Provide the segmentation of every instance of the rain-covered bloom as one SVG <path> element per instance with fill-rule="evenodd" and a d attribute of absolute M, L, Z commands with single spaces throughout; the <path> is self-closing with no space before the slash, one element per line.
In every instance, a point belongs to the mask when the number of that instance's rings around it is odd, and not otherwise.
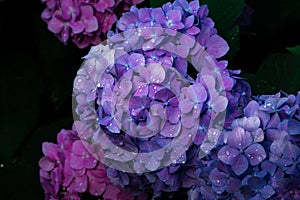
<path fill-rule="evenodd" d="M 243 181 L 243 186 L 241 187 L 241 191 L 246 199 L 269 199 L 273 194 L 274 196 L 275 191 L 272 186 L 268 185 L 267 181 L 265 179 L 257 177 L 245 177 Z"/>
<path fill-rule="evenodd" d="M 80 48 L 84 48 L 90 45 L 96 45 L 107 38 L 106 34 L 110 30 L 117 20 L 120 14 L 128 10 L 132 5 L 136 5 L 142 2 L 142 0 L 130 0 L 124 1 L 116 0 L 102 0 L 98 1 L 90 0 L 60 0 L 62 1 L 54 0 L 41 0 L 42 3 L 46 5 L 46 8 L 42 11 L 41 17 L 48 25 L 48 29 L 55 34 L 55 35 L 62 43 L 66 44 L 72 41 Z"/>
<path fill-rule="evenodd" d="M 57 136 L 57 143 L 43 142 L 43 152 L 44 156 L 39 160 L 40 172 L 40 181 L 45 193 L 45 199 L 81 199 L 88 194 L 97 197 L 101 196 L 105 199 L 126 199 L 130 200 L 134 198 L 131 194 L 112 184 L 107 176 L 107 174 L 103 164 L 98 161 L 91 153 L 91 149 L 87 150 L 88 146 L 84 145 L 80 139 L 74 125 L 73 130 L 62 129 Z"/>
<path fill-rule="evenodd" d="M 107 92 L 98 92 L 98 113 L 102 113 L 102 116 L 98 116 L 101 127 L 111 133 L 109 138 L 124 138 L 119 142 L 118 148 L 128 145 L 139 152 L 148 154 L 139 154 L 131 161 L 133 170 L 139 174 L 131 174 L 108 167 L 108 175 L 114 183 L 118 184 L 135 194 L 145 190 L 155 198 L 163 194 L 168 196 L 182 188 L 190 188 L 195 182 L 196 151 L 201 139 L 194 143 L 192 140 L 193 132 L 197 132 L 202 117 L 206 112 L 212 121 L 215 116 L 209 116 L 225 111 L 228 102 L 225 96 L 220 95 L 219 88 L 215 91 L 208 91 L 208 87 L 216 87 L 220 85 L 218 81 L 213 85 L 205 85 L 206 80 L 197 82 L 188 74 L 189 66 L 187 58 L 192 54 L 201 57 L 204 50 L 204 55 L 212 57 L 212 61 L 201 67 L 204 75 L 209 75 L 213 79 L 225 80 L 225 75 L 229 79 L 233 79 L 226 69 L 227 65 L 225 61 L 218 63 L 217 59 L 223 56 L 228 50 L 228 46 L 225 40 L 217 36 L 212 24 L 207 19 L 208 11 L 206 5 L 200 6 L 197 1 L 188 2 L 179 0 L 172 3 L 166 3 L 160 8 L 141 8 L 131 7 L 130 11 L 123 14 L 117 24 L 117 32 L 110 32 L 108 36 L 110 48 L 122 48 L 128 52 L 117 58 L 113 66 L 105 72 L 105 76 L 116 77 L 111 86 L 113 91 L 111 98 L 106 98 Z M 211 32 L 203 37 L 206 46 L 197 42 L 197 38 L 203 29 Z M 118 155 L 112 151 L 106 154 L 107 159 L 118 159 Z M 216 73 L 209 72 L 215 70 L 205 65 L 218 65 Z M 210 138 L 204 142 L 210 141 L 211 145 L 215 144 L 215 139 Z M 234 83 L 226 84 L 226 89 L 230 90 Z M 110 103 L 107 110 L 108 103 L 103 102 L 103 98 L 114 103 Z M 121 125 L 115 129 L 120 131 L 112 131 L 117 124 Z M 106 119 L 110 119 L 109 123 L 102 123 Z M 193 63 L 197 63 L 196 59 L 189 62 Z M 115 124 L 113 119 L 120 122 Z M 113 109 L 113 113 L 106 111 Z M 211 135 L 215 132 L 210 130 Z M 160 149 L 163 151 L 154 152 Z"/>
<path fill-rule="evenodd" d="M 82 98 L 76 98 L 78 106 L 76 111 L 80 119 L 87 119 L 96 118 L 99 127 L 93 132 L 84 135 L 84 139 L 103 146 L 108 176 L 112 182 L 121 186 L 130 192 L 137 195 L 144 191 L 154 198 L 161 195 L 171 196 L 180 189 L 193 187 L 196 178 L 194 173 L 197 166 L 197 148 L 204 142 L 203 151 L 206 155 L 216 144 L 221 132 L 214 128 L 210 127 L 210 121 L 216 120 L 219 113 L 225 112 L 228 102 L 224 91 L 228 92 L 233 87 L 235 80 L 227 69 L 227 61 L 217 60 L 227 53 L 228 47 L 226 41 L 217 35 L 213 22 L 208 16 L 208 10 L 206 5 L 199 5 L 198 1 L 188 2 L 184 0 L 177 0 L 172 3 L 166 3 L 160 8 L 141 8 L 131 7 L 129 12 L 124 13 L 116 25 L 116 31 L 108 32 L 108 46 L 100 45 L 92 49 L 85 59 L 83 66 L 74 82 L 75 86 L 75 94 Z M 189 73 L 190 65 L 194 65 L 200 76 L 207 76 L 202 81 L 195 80 Z M 96 101 L 96 112 L 91 112 L 80 100 Z M 89 72 L 101 73 L 101 77 L 96 77 Z M 104 71 L 99 71 L 102 66 L 106 67 Z M 118 55 L 117 50 L 125 50 Z M 84 80 L 89 76 L 91 80 Z M 83 82 L 87 83 L 85 87 Z"/>
<path fill-rule="evenodd" d="M 266 153 L 262 145 L 254 142 L 253 137 L 250 132 L 247 131 L 242 128 L 238 127 L 226 134 L 226 144 L 219 150 L 218 155 L 219 159 L 226 164 L 231 165 L 232 169 L 236 175 L 240 175 L 245 172 L 248 168 L 249 164 L 253 166 L 257 165 L 261 162 L 266 158 Z"/>
<path fill-rule="evenodd" d="M 41 182 L 49 198 L 69 197 L 80 198 L 85 192 L 95 196 L 103 195 L 104 199 L 129 198 L 141 195 L 143 199 L 161 197 L 172 198 L 178 192 L 189 190 L 188 194 L 190 199 L 265 199 L 280 196 L 287 196 L 287 188 L 281 186 L 288 182 L 294 193 L 290 196 L 297 197 L 299 189 L 295 181 L 299 174 L 300 95 L 289 95 L 282 92 L 272 95 L 252 96 L 250 85 L 238 77 L 241 71 L 227 70 L 228 61 L 221 60 L 228 50 L 228 44 L 217 33 L 212 19 L 208 17 L 208 8 L 197 1 L 176 0 L 165 4 L 160 8 L 143 8 L 131 7 L 129 11 L 123 14 L 116 24 L 116 30 L 108 33 L 108 44 L 94 46 L 85 58 L 84 62 L 74 81 L 75 113 L 80 121 L 77 125 L 72 137 L 60 137 L 58 144 L 45 143 L 43 151 L 45 155 L 40 161 L 41 173 Z M 84 9 L 87 14 L 83 15 L 79 24 L 70 28 L 74 31 L 91 30 L 96 27 L 82 26 L 80 22 L 93 24 L 93 12 L 102 12 L 114 6 L 113 1 L 86 1 Z M 70 11 L 59 13 L 59 19 L 73 19 L 84 8 L 76 9 L 76 3 L 70 1 Z M 195 68 L 197 74 L 190 74 L 191 67 Z M 67 25 L 58 30 L 67 31 Z M 100 159 L 105 165 L 101 164 L 96 158 Z M 53 7 L 50 0 L 47 5 Z"/>
<path fill-rule="evenodd" d="M 200 149 L 199 152 L 199 164 L 197 172 L 197 182 L 188 192 L 190 200 L 199 199 L 286 199 L 295 199 L 299 198 L 299 144 L 300 122 L 297 114 L 299 111 L 299 101 L 296 100 L 300 95 L 287 94 L 282 91 L 273 95 L 250 96 L 246 103 L 239 112 L 239 117 L 235 117 L 226 127 L 222 132 L 216 146 L 204 158 Z M 235 98 L 238 105 L 243 105 L 245 101 L 240 101 L 241 96 L 236 94 L 240 94 L 248 90 L 244 83 L 231 92 L 231 98 Z"/>

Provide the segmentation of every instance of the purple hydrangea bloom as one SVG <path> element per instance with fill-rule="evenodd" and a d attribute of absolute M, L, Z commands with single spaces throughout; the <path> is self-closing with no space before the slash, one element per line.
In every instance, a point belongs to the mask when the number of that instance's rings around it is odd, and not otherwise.
<path fill-rule="evenodd" d="M 251 134 L 243 129 L 238 127 L 229 132 L 226 135 L 226 145 L 222 147 L 218 153 L 218 158 L 226 164 L 231 165 L 234 172 L 238 175 L 240 175 L 245 172 L 248 168 L 249 162 L 253 166 L 257 165 L 261 162 L 266 158 L 266 152 L 261 144 L 253 143 L 253 138 Z"/>
<path fill-rule="evenodd" d="M 242 186 L 241 191 L 245 198 L 250 199 L 269 199 L 273 194 L 274 196 L 275 191 L 271 186 L 267 184 L 267 183 L 264 179 L 257 177 L 247 177 L 247 181 L 243 181 L 246 182 L 245 185 Z"/>
<path fill-rule="evenodd" d="M 200 5 L 197 1 L 188 2 L 183 0 L 177 0 L 173 3 L 166 3 L 160 8 L 146 8 L 140 9 L 133 7 L 120 18 L 115 31 L 108 34 L 108 49 L 101 53 L 92 51 L 86 58 L 86 69 L 78 74 L 82 81 L 89 72 L 89 64 L 94 63 L 95 68 L 100 65 L 98 59 L 105 55 L 122 48 L 129 53 L 116 58 L 112 56 L 116 62 L 108 68 L 100 80 L 92 77 L 93 87 L 83 86 L 77 81 L 76 91 L 83 93 L 93 88 L 95 92 L 77 99 L 80 109 L 76 110 L 80 117 L 87 118 L 94 115 L 84 110 L 84 105 L 81 100 L 85 98 L 98 103 L 97 118 L 106 135 L 115 146 L 103 155 L 108 162 L 120 159 L 114 164 L 106 166 L 107 174 L 111 182 L 124 188 L 135 196 L 147 192 L 150 197 L 174 196 L 174 192 L 190 189 L 190 199 L 242 199 L 253 198 L 264 199 L 274 196 L 279 196 L 281 186 L 285 179 L 294 179 L 299 171 L 299 133 L 299 114 L 300 93 L 298 96 L 279 93 L 272 95 L 251 96 L 250 85 L 238 77 L 241 71 L 227 70 L 227 61 L 218 61 L 228 50 L 228 45 L 217 33 L 213 22 L 208 16 L 207 6 Z M 204 63 L 204 59 L 192 59 L 192 63 L 203 65 L 203 69 L 195 68 L 198 72 L 196 81 L 188 75 L 187 57 L 203 54 L 211 56 Z M 210 121 L 228 109 L 226 124 L 224 130 L 210 128 Z M 108 149 L 111 144 L 98 135 L 99 129 L 93 133 L 87 134 L 85 139 L 95 142 L 102 141 L 102 145 Z M 80 169 L 71 169 L 76 178 L 90 177 L 89 173 L 80 174 Z M 156 151 L 171 144 L 171 149 L 167 151 Z M 177 31 L 188 35 L 188 39 L 177 35 Z M 118 149 L 129 150 L 131 154 L 121 153 Z M 170 165 L 164 166 L 165 159 L 173 161 Z M 196 131 L 196 136 L 191 140 L 191 131 Z M 128 168 L 138 173 L 127 173 Z M 224 87 L 217 80 L 220 76 Z M 131 165 L 124 164 L 124 160 L 128 161 Z M 177 143 L 171 143 L 175 139 L 179 139 Z M 77 157 L 85 157 L 80 152 Z M 72 179 L 72 183 L 76 185 L 77 181 Z M 172 39 L 165 42 L 165 38 Z M 96 184 L 102 185 L 100 180 Z M 219 94 L 224 91 L 224 96 Z"/>
<path fill-rule="evenodd" d="M 207 51 L 210 54 L 216 58 L 219 58 L 223 56 L 228 52 L 229 48 L 227 43 L 224 39 L 219 36 L 214 34 L 212 36 L 211 34 L 211 30 L 208 28 L 207 28 L 203 31 L 201 31 L 197 38 L 197 40 Z"/>
<path fill-rule="evenodd" d="M 116 148 L 103 154 L 107 160 L 113 159 L 128 160 L 133 163 L 131 167 L 138 172 L 153 171 L 137 175 L 124 172 L 107 168 L 108 175 L 113 182 L 137 194 L 143 189 L 157 197 L 164 193 L 168 196 L 184 187 L 191 187 L 195 182 L 195 168 L 190 166 L 197 166 L 196 151 L 201 141 L 205 141 L 208 147 L 203 147 L 204 152 L 208 152 L 217 144 L 217 140 L 221 133 L 209 128 L 209 121 L 215 119 L 218 113 L 225 111 L 228 102 L 226 97 L 219 94 L 222 89 L 218 82 L 208 86 L 203 82 L 195 80 L 188 74 L 188 63 L 186 59 L 189 54 L 195 55 L 204 53 L 212 57 L 210 62 L 205 64 L 202 68 L 210 68 L 206 65 L 216 66 L 217 72 L 211 75 L 211 79 L 215 79 L 218 73 L 221 77 L 222 81 L 226 82 L 226 91 L 230 90 L 234 83 L 228 70 L 226 61 L 216 61 L 219 57 L 228 51 L 228 45 L 216 33 L 212 20 L 207 18 L 208 12 L 207 6 L 200 6 L 197 1 L 190 2 L 178 0 L 172 3 L 167 3 L 160 8 L 141 8 L 131 7 L 129 12 L 123 14 L 116 26 L 117 30 L 108 34 L 108 44 L 111 51 L 124 48 L 128 53 L 116 58 L 116 62 L 105 71 L 103 78 L 107 77 L 107 83 L 103 80 L 93 79 L 94 89 L 75 87 L 76 91 L 84 93 L 88 91 L 96 91 L 95 96 L 87 95 L 96 98 L 98 108 L 97 113 L 98 123 L 118 149 L 123 149 L 127 147 L 135 152 L 150 152 L 171 145 L 172 151 L 161 152 L 143 157 L 138 156 L 133 158 L 124 156 L 120 157 Z M 109 50 L 99 52 L 93 51 L 86 57 L 87 70 L 82 70 L 78 76 L 83 77 L 88 74 L 88 65 L 95 62 L 97 67 L 101 62 L 96 61 Z M 205 48 L 198 44 L 196 38 L 205 30 L 210 31 L 206 38 L 209 48 Z M 205 131 L 198 135 L 198 141 L 193 143 L 191 133 L 204 126 L 210 136 L 205 140 Z M 94 134 L 88 136 L 84 139 L 95 141 L 103 141 L 98 129 Z M 77 112 L 83 119 L 90 115 L 82 108 Z M 162 167 L 166 160 L 173 161 L 169 167 Z M 181 37 L 177 35 L 177 31 L 187 35 L 187 37 Z M 118 163 L 126 171 L 125 163 Z M 169 43 L 164 40 L 168 37 L 172 37 Z M 214 69 L 202 71 L 207 74 Z M 174 139 L 178 139 L 177 143 L 170 143 Z M 146 186 L 142 188 L 135 187 L 142 184 Z M 210 86 L 216 90 L 207 91 Z M 138 135 L 145 138 L 133 138 Z M 221 44 L 219 51 L 216 44 Z M 189 144 L 194 144 L 188 149 Z M 110 145 L 104 143 L 105 147 Z M 205 120 L 201 120 L 202 115 Z"/>
<path fill-rule="evenodd" d="M 220 165 L 216 168 L 215 168 L 210 172 L 209 177 L 210 180 L 214 186 L 213 188 L 216 192 L 221 193 L 222 193 L 225 191 L 227 191 L 229 193 L 234 193 L 238 191 L 239 191 L 241 182 L 242 181 L 237 178 L 234 178 L 227 167 L 223 165 Z"/>

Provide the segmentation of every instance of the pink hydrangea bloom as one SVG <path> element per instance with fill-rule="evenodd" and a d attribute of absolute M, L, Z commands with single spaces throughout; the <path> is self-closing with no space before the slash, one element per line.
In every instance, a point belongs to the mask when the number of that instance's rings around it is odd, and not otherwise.
<path fill-rule="evenodd" d="M 80 48 L 84 48 L 90 45 L 96 45 L 107 38 L 107 33 L 112 27 L 120 15 L 126 11 L 132 6 L 140 3 L 144 0 L 128 0 L 124 1 L 118 0 L 62 0 L 41 0 L 42 3 L 46 5 L 46 8 L 42 11 L 41 17 L 48 25 L 48 29 L 55 34 L 55 35 L 62 43 L 67 44 L 71 41 L 76 44 Z"/>
<path fill-rule="evenodd" d="M 40 181 L 45 193 L 45 199 L 49 200 L 60 199 L 83 199 L 87 194 L 107 200 L 112 200 L 110 199 L 119 200 L 123 199 L 132 200 L 135 198 L 130 193 L 117 186 L 112 184 L 107 176 L 106 170 L 103 164 L 99 161 L 90 153 L 93 149 L 88 146 L 80 140 L 74 125 L 73 130 L 66 130 L 64 129 L 59 132 L 57 136 L 57 144 L 46 142 L 43 143 L 42 147 L 42 151 L 44 155 L 39 161 L 40 173 Z"/>

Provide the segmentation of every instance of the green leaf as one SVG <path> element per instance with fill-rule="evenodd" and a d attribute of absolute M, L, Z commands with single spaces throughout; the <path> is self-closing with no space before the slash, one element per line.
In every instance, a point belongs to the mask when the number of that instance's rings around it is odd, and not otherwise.
<path fill-rule="evenodd" d="M 227 32 L 221 35 L 227 42 L 230 48 L 229 47 L 229 52 L 227 53 L 227 57 L 230 59 L 234 57 L 240 49 L 240 39 L 239 30 L 239 26 L 235 25 L 234 28 Z"/>
<path fill-rule="evenodd" d="M 266 81 L 278 88 L 279 88 L 284 91 L 290 93 L 295 93 L 300 90 L 300 56 L 298 55 L 294 55 L 286 53 L 276 53 L 266 58 L 260 66 L 257 75 L 258 78 Z"/>
<path fill-rule="evenodd" d="M 286 49 L 292 53 L 292 54 L 296 55 L 300 55 L 300 45 L 293 47 L 289 47 Z"/>
<path fill-rule="evenodd" d="M 206 4 L 208 5 L 209 13 L 209 17 L 211 17 L 216 24 L 215 25 L 219 32 L 225 32 L 231 29 L 231 28 L 237 20 L 239 17 L 243 9 L 244 1 L 245 0 L 202 0 L 204 1 L 200 1 L 201 5 Z"/>
<path fill-rule="evenodd" d="M 215 26 L 218 30 L 218 34 L 224 38 L 227 42 L 230 48 L 228 54 L 226 55 L 229 60 L 233 58 L 240 49 L 239 34 L 239 28 L 236 24 L 236 22 L 241 14 L 244 4 L 244 0 L 228 0 L 224 1 L 216 0 L 204 0 L 199 2 L 202 4 L 206 4 L 208 5 L 209 13 L 209 17 L 215 22 Z"/>
<path fill-rule="evenodd" d="M 168 2 L 173 2 L 170 0 L 150 0 L 151 7 L 155 8 L 156 7 L 162 7 L 162 5 Z"/>

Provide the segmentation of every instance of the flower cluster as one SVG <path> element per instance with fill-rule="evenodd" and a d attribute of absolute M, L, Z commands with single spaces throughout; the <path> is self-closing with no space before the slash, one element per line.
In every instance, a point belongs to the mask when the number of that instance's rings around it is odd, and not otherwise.
<path fill-rule="evenodd" d="M 45 199 L 53 200 L 64 199 L 73 199 L 80 200 L 82 197 L 92 195 L 90 196 L 102 197 L 107 200 L 116 199 L 124 199 L 133 200 L 133 196 L 119 187 L 111 184 L 103 164 L 101 163 L 87 150 L 88 146 L 83 143 L 78 136 L 74 125 L 73 130 L 66 130 L 64 129 L 59 132 L 57 138 L 57 144 L 46 142 L 43 143 L 43 148 L 42 148 L 44 156 L 39 160 L 40 172 L 40 181 L 45 193 Z"/>
<path fill-rule="evenodd" d="M 128 12 L 122 14 L 116 25 L 116 30 L 107 32 L 108 41 L 105 45 L 100 44 L 91 48 L 76 76 L 73 89 L 74 126 L 72 131 L 63 130 L 58 134 L 57 144 L 43 143 L 44 156 L 40 161 L 40 177 L 47 199 L 71 199 L 85 198 L 85 195 L 97 196 L 102 195 L 104 199 L 162 198 L 171 198 L 179 192 L 187 193 L 190 200 L 203 199 L 298 199 L 300 194 L 299 182 L 300 166 L 300 92 L 296 95 L 290 95 L 282 92 L 272 95 L 252 96 L 250 84 L 239 76 L 240 70 L 227 70 L 228 61 L 222 59 L 229 48 L 225 40 L 218 35 L 212 19 L 208 17 L 208 9 L 206 5 L 199 5 L 199 1 L 176 0 L 172 3 L 166 3 L 160 8 L 139 8 L 132 6 Z M 73 31 L 71 35 L 81 47 L 97 43 L 90 40 L 94 35 L 87 32 L 93 28 L 93 20 L 97 20 L 97 12 L 104 13 L 108 10 L 113 10 L 122 1 L 73 1 L 63 0 L 59 2 L 47 1 L 48 8 L 43 14 L 44 18 L 49 20 L 49 26 L 58 31 L 58 35 L 65 36 L 66 27 Z M 80 23 L 76 24 L 77 16 L 84 16 Z M 91 15 L 84 13 L 89 9 L 93 11 Z M 97 38 L 102 35 L 96 31 Z M 81 31 L 77 37 L 75 31 Z M 66 20 L 64 25 L 59 20 Z M 65 5 L 69 10 L 63 10 Z"/>
<path fill-rule="evenodd" d="M 239 74 L 236 72 L 227 70 L 227 61 L 218 59 L 225 55 L 228 50 L 228 46 L 225 40 L 218 35 L 212 19 L 208 17 L 208 9 L 206 5 L 200 6 L 198 1 L 177 0 L 172 3 L 166 3 L 160 8 L 141 8 L 131 7 L 130 11 L 123 14 L 117 23 L 117 31 L 108 33 L 108 41 L 110 49 L 122 49 L 128 52 L 116 57 L 114 62 L 102 76 L 101 80 L 93 84 L 97 86 L 98 122 L 112 141 L 116 141 L 117 148 L 126 148 L 133 149 L 139 153 L 149 153 L 145 155 L 141 154 L 131 159 L 130 169 L 136 174 L 126 172 L 127 166 L 118 163 L 123 169 L 107 166 L 107 172 L 112 182 L 125 188 L 133 194 L 138 194 L 145 191 L 155 198 L 162 195 L 171 196 L 182 188 L 188 188 L 195 184 L 195 171 L 197 167 L 196 156 L 196 151 L 199 147 L 203 150 L 203 154 L 207 154 L 215 145 L 220 132 L 217 128 L 213 127 L 211 122 L 218 118 L 219 114 L 224 112 L 228 103 L 225 93 L 231 90 L 236 81 L 231 74 Z M 86 57 L 86 69 L 95 62 L 95 48 Z M 106 154 L 106 159 L 118 160 L 119 154 L 113 150 Z M 188 71 L 191 64 L 199 71 L 197 77 L 192 78 Z M 102 50 L 98 57 L 108 53 Z M 83 111 L 81 115 L 85 115 Z"/>
<path fill-rule="evenodd" d="M 58 0 L 41 0 L 46 6 L 41 15 L 42 19 L 48 24 L 48 29 L 55 34 L 55 35 L 62 43 L 67 44 L 71 40 L 80 48 L 84 48 L 90 45 L 96 45 L 106 39 L 106 35 L 118 18 L 120 14 L 128 10 L 132 5 L 136 5 L 142 2 L 144 0 L 127 0 L 123 1 L 119 0 Z"/>
<path fill-rule="evenodd" d="M 299 185 L 300 163 L 300 148 L 299 144 L 300 138 L 300 120 L 299 116 L 300 108 L 300 91 L 297 96 L 280 92 L 273 95 L 263 95 L 256 97 L 252 97 L 248 104 L 244 107 L 242 116 L 233 120 L 230 127 L 223 131 L 219 139 L 217 147 L 207 156 L 199 160 L 199 168 L 196 173 L 198 178 L 197 184 L 189 191 L 189 198 L 193 200 L 198 199 L 299 199 L 300 189 Z"/>

